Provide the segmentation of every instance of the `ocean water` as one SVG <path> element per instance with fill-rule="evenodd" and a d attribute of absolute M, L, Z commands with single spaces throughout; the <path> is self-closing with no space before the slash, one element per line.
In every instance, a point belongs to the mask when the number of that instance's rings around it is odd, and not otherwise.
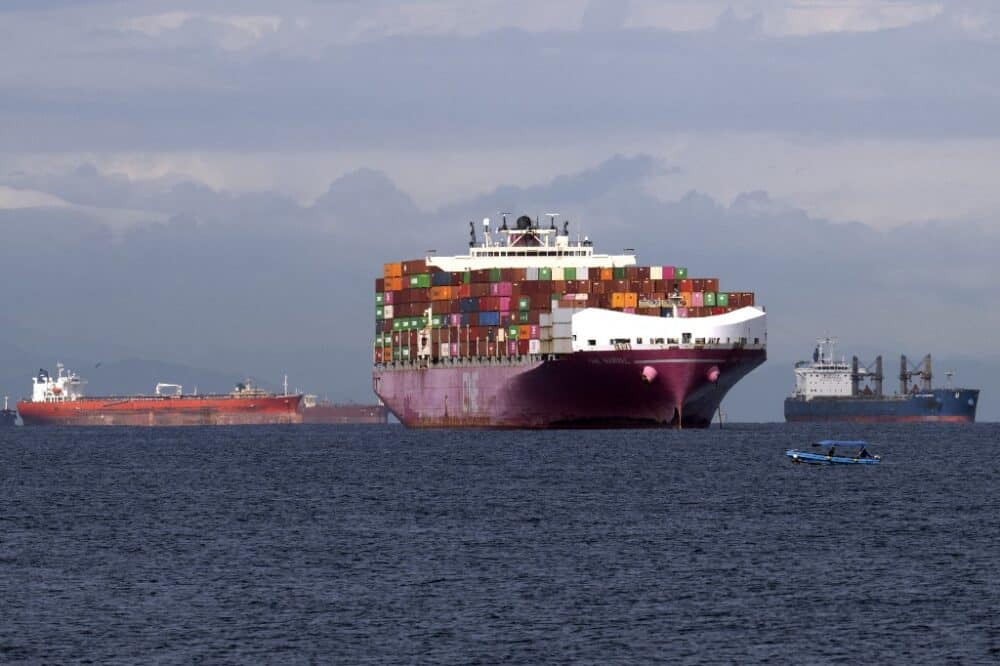
<path fill-rule="evenodd" d="M 630 663 L 658 661 L 673 663 L 996 663 L 1000 658 L 1000 425 L 832 427 L 733 424 L 722 430 L 553 432 L 409 431 L 398 426 L 165 429 L 3 429 L 0 437 L 0 663 L 434 663 Z M 884 460 L 880 466 L 823 468 L 790 464 L 783 451 L 828 436 L 867 439 Z"/>

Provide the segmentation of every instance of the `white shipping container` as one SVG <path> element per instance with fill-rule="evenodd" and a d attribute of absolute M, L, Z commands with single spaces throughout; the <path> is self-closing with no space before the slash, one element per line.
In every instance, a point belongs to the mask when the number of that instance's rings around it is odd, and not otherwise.
<path fill-rule="evenodd" d="M 392 319 L 394 315 L 393 314 L 393 305 L 383 305 L 383 319 Z"/>
<path fill-rule="evenodd" d="M 650 279 L 657 280 L 663 280 L 663 271 L 662 266 L 650 266 Z"/>
<path fill-rule="evenodd" d="M 560 281 L 564 280 L 564 269 L 561 267 L 553 267 L 551 271 L 551 279 L 554 281 L 558 280 Z"/>
<path fill-rule="evenodd" d="M 571 340 L 561 339 L 557 339 L 553 341 L 552 353 L 559 354 L 569 354 L 573 352 Z"/>
<path fill-rule="evenodd" d="M 538 267 L 528 267 L 526 274 L 526 280 L 538 280 Z"/>
<path fill-rule="evenodd" d="M 529 339 L 529 354 L 537 354 L 541 353 L 541 340 L 537 339 Z"/>
<path fill-rule="evenodd" d="M 553 325 L 552 332 L 554 338 L 572 338 L 572 325 L 568 323 L 558 323 Z"/>
<path fill-rule="evenodd" d="M 542 312 L 539 316 L 539 322 L 540 326 L 545 327 L 551 326 L 552 322 L 552 317 L 551 313 L 547 312 Z"/>
<path fill-rule="evenodd" d="M 440 345 L 440 357 L 450 357 L 450 343 L 446 342 L 442 342 Z"/>

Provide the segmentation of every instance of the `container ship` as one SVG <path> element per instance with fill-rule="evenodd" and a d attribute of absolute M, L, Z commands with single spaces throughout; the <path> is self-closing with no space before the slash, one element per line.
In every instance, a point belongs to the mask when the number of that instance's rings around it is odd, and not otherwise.
<path fill-rule="evenodd" d="M 305 395 L 303 401 L 302 422 L 308 424 L 372 425 L 384 424 L 388 423 L 388 411 L 383 404 L 335 404 L 328 401 L 319 400 L 313 395 Z"/>
<path fill-rule="evenodd" d="M 56 378 L 43 369 L 33 379 L 32 399 L 19 401 L 17 406 L 23 425 L 100 426 L 191 426 L 285 424 L 302 422 L 301 395 L 272 395 L 254 386 L 249 381 L 238 384 L 230 394 L 210 395 L 184 394 L 180 385 L 157 383 L 154 395 L 85 397 L 83 389 L 87 381 L 58 363 Z"/>
<path fill-rule="evenodd" d="M 0 410 L 0 427 L 7 426 L 16 426 L 17 414 L 15 410 L 9 409 L 7 395 L 4 398 L 4 405 L 2 410 Z"/>
<path fill-rule="evenodd" d="M 639 266 L 631 249 L 619 255 L 597 254 L 589 238 L 570 240 L 567 220 L 557 229 L 556 214 L 550 214 L 547 229 L 523 215 L 509 229 L 505 215 L 501 227 L 491 232 L 489 219 L 484 220 L 481 240 L 471 222 L 468 254 L 425 258 L 386 264 L 375 282 L 375 316 L 373 389 L 392 414 L 408 427 L 551 428 L 708 427 L 728 390 L 766 359 L 766 315 L 751 292 L 722 291 L 717 278 L 690 278 L 686 266 Z"/>
<path fill-rule="evenodd" d="M 787 422 L 842 422 L 865 423 L 936 422 L 974 423 L 979 394 L 979 389 L 945 387 L 932 388 L 932 357 L 928 354 L 915 368 L 911 368 L 905 355 L 900 357 L 899 392 L 887 397 L 883 391 L 882 356 L 876 357 L 873 368 L 863 367 L 855 355 L 849 365 L 843 357 L 839 362 L 834 357 L 835 339 L 827 337 L 818 340 L 811 362 L 803 361 L 795 364 L 795 387 L 793 395 L 785 399 L 784 412 Z M 947 373 L 949 385 L 952 373 Z"/>

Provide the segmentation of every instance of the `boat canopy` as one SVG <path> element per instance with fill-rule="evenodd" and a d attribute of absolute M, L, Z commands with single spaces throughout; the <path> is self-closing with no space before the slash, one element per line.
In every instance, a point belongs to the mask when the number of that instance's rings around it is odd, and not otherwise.
<path fill-rule="evenodd" d="M 863 440 L 822 440 L 817 443 L 821 446 L 832 446 L 855 447 L 867 447 L 867 442 Z"/>

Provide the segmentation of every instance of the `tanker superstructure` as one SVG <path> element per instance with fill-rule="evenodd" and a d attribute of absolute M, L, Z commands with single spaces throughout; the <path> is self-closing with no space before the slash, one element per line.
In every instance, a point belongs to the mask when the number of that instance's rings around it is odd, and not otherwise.
<path fill-rule="evenodd" d="M 506 222 L 494 233 L 485 219 L 481 242 L 471 222 L 469 254 L 389 263 L 377 281 L 373 389 L 396 418 L 409 427 L 553 428 L 564 427 L 707 427 L 725 395 L 740 379 L 766 360 L 766 313 L 755 305 L 753 292 L 721 292 L 717 278 L 689 278 L 687 268 L 675 266 L 638 266 L 632 250 L 619 255 L 597 254 L 589 238 L 570 240 L 567 222 L 559 233 L 552 213 L 547 229 L 523 215 L 511 229 Z"/>
<path fill-rule="evenodd" d="M 137 395 L 90 397 L 84 395 L 85 380 L 58 364 L 57 376 L 52 377 L 43 368 L 34 379 L 32 399 L 19 401 L 17 408 L 24 426 L 50 425 L 73 426 L 203 426 L 284 424 L 301 422 L 301 395 L 273 395 L 254 386 L 248 381 L 239 383 L 230 394 L 184 394 L 179 384 L 157 384 L 154 395 Z"/>
<path fill-rule="evenodd" d="M 845 358 L 837 360 L 834 354 L 836 339 L 826 337 L 818 339 L 811 362 L 803 361 L 794 364 L 795 388 L 792 396 L 786 398 L 784 405 L 785 420 L 791 422 L 833 422 L 878 423 L 923 422 L 974 423 L 979 394 L 979 389 L 951 387 L 951 373 L 947 373 L 949 386 L 934 388 L 931 356 L 927 354 L 916 367 L 911 367 L 905 355 L 900 357 L 899 387 L 895 395 L 884 394 L 883 364 L 881 356 L 876 357 L 873 367 L 864 367 L 854 355 L 849 365 Z"/>

